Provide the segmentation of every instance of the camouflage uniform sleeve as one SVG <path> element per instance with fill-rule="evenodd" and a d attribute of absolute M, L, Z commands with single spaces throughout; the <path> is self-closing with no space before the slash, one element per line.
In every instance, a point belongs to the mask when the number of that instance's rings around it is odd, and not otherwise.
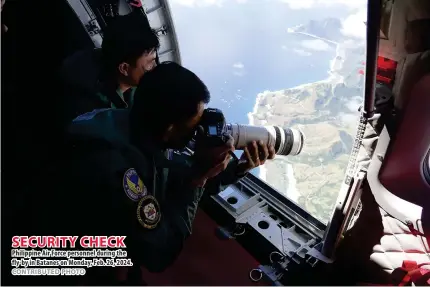
<path fill-rule="evenodd" d="M 246 176 L 247 173 L 243 174 L 237 174 L 237 167 L 238 161 L 233 159 L 232 158 L 229 164 L 226 169 L 217 176 L 211 179 L 206 183 L 205 187 L 206 193 L 215 194 L 219 193 L 226 189 L 229 185 L 237 183 L 241 179 Z M 173 161 L 178 164 L 177 171 L 178 169 L 178 174 L 182 173 L 182 178 L 187 173 L 192 177 L 192 171 L 191 167 L 193 163 L 192 156 L 188 156 L 183 154 L 173 156 Z"/>
<path fill-rule="evenodd" d="M 205 187 L 206 187 L 206 192 L 212 195 L 221 192 L 226 189 L 229 185 L 237 183 L 239 180 L 246 176 L 247 173 L 243 174 L 238 174 L 237 171 L 237 161 L 232 159 L 226 169 L 217 176 L 214 178 L 208 181 Z"/>

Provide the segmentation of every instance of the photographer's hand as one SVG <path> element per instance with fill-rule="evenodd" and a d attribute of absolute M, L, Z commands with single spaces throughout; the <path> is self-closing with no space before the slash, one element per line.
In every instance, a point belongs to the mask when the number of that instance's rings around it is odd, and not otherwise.
<path fill-rule="evenodd" d="M 276 153 L 273 146 L 268 146 L 261 141 L 258 142 L 258 144 L 254 141 L 247 145 L 244 149 L 244 151 L 240 159 L 239 163 L 237 167 L 237 172 L 240 176 L 248 172 L 252 169 L 259 166 L 264 164 L 267 159 L 273 159 Z"/>
<path fill-rule="evenodd" d="M 220 173 L 226 169 L 231 157 L 230 152 L 234 151 L 234 141 L 232 137 L 223 145 L 218 147 L 214 147 L 202 148 L 196 151 L 194 155 L 194 179 L 192 184 L 196 186 L 204 186 L 207 180 L 216 176 Z"/>

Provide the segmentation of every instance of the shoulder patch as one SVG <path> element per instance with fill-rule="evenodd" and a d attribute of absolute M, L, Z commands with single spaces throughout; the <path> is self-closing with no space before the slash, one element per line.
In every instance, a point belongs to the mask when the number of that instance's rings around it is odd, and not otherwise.
<path fill-rule="evenodd" d="M 147 195 L 140 199 L 137 209 L 137 218 L 139 222 L 143 227 L 147 229 L 151 229 L 155 228 L 158 224 L 161 218 L 161 213 L 160 206 L 156 198 L 151 195 Z"/>
<path fill-rule="evenodd" d="M 126 194 L 131 200 L 136 201 L 137 201 L 141 198 L 147 195 L 147 189 L 134 168 L 130 168 L 124 173 L 123 180 L 123 187 Z"/>

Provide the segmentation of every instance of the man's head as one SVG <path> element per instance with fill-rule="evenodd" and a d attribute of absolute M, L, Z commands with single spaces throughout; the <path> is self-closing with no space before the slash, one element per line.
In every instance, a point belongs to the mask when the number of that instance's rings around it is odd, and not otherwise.
<path fill-rule="evenodd" d="M 125 16 L 120 16 L 111 23 L 107 28 L 105 32 L 102 47 L 103 70 L 106 74 L 108 80 L 114 80 L 130 86 L 137 86 L 141 77 L 155 66 L 156 55 L 156 51 L 159 47 L 159 40 L 154 30 L 150 29 L 145 19 L 139 14 L 132 13 Z"/>
<path fill-rule="evenodd" d="M 159 65 L 145 75 L 142 79 L 135 93 L 135 101 L 131 113 L 131 120 L 132 132 L 138 137 L 142 137 L 149 136 L 163 142 L 165 147 L 174 148 L 183 148 L 192 138 L 203 113 L 204 107 L 210 100 L 210 93 L 205 85 L 194 73 L 183 67 L 173 62 L 167 62 Z M 142 132 L 149 133 L 148 135 L 138 133 Z"/>

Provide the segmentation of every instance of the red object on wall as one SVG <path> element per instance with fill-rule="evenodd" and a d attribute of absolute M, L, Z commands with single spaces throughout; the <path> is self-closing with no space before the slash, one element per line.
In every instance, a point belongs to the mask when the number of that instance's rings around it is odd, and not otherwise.
<path fill-rule="evenodd" d="M 379 55 L 377 62 L 377 74 L 376 78 L 377 82 L 383 83 L 391 87 L 394 82 L 395 75 L 397 66 L 397 62 L 394 61 L 387 58 L 381 57 Z M 360 75 L 364 75 L 365 73 L 364 69 L 359 69 L 358 72 Z M 362 62 L 362 66 L 363 65 L 367 64 L 364 62 Z"/>
<path fill-rule="evenodd" d="M 394 82 L 395 75 L 397 66 L 397 62 L 389 59 L 388 58 L 380 57 L 379 55 L 377 62 L 377 76 L 376 78 L 377 82 L 381 82 L 383 83 L 391 86 Z"/>

